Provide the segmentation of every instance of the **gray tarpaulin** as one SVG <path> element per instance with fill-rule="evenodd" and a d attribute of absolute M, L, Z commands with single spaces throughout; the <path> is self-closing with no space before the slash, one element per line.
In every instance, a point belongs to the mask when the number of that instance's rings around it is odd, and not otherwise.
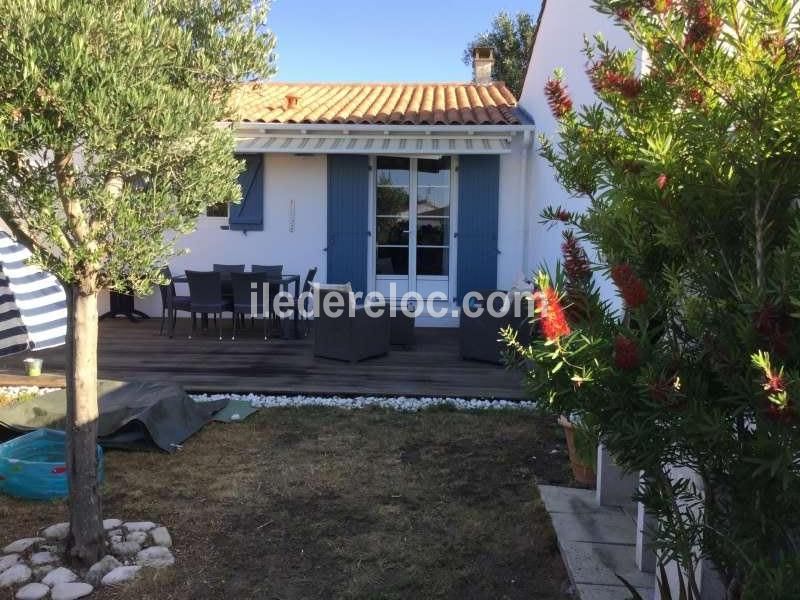
<path fill-rule="evenodd" d="M 134 382 L 101 381 L 97 387 L 100 403 L 99 436 L 98 440 L 101 446 L 108 448 L 143 449 L 155 447 L 167 452 L 174 452 L 179 445 L 213 419 L 215 414 L 227 406 L 228 400 L 200 403 L 194 402 L 180 385 Z M 10 439 L 28 431 L 44 427 L 63 429 L 66 411 L 66 392 L 61 390 L 0 409 L 0 442 Z"/>

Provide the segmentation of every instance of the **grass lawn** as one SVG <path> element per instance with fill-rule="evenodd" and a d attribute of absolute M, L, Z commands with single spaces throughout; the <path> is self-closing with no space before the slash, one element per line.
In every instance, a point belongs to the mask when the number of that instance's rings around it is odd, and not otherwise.
<path fill-rule="evenodd" d="M 156 520 L 171 528 L 178 565 L 164 572 L 149 572 L 137 582 L 117 590 L 103 590 L 92 597 L 102 599 L 282 599 L 549 599 L 564 598 L 566 575 L 546 513 L 535 488 L 535 482 L 565 483 L 569 478 L 562 436 L 551 419 L 515 412 L 464 413 L 441 409 L 408 415 L 381 409 L 351 411 L 323 408 L 262 410 L 244 423 L 208 426 L 175 454 L 107 452 L 107 480 L 103 489 L 105 517 Z M 38 527 L 67 519 L 64 503 L 33 504 L 0 497 L 1 544 L 35 533 Z"/>

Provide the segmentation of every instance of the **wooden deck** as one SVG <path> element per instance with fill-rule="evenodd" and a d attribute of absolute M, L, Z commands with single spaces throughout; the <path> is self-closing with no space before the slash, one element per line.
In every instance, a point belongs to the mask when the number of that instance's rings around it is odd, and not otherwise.
<path fill-rule="evenodd" d="M 311 337 L 299 340 L 274 339 L 267 342 L 251 331 L 234 341 L 204 336 L 188 339 L 189 326 L 186 320 L 179 321 L 175 339 L 159 336 L 159 319 L 153 319 L 134 324 L 122 319 L 100 322 L 99 365 L 100 377 L 109 379 L 176 382 L 194 392 L 250 392 L 274 394 L 435 396 L 522 399 L 519 375 L 502 367 L 460 360 L 455 329 L 417 329 L 417 345 L 413 350 L 392 349 L 389 355 L 353 364 L 313 357 Z M 0 360 L 0 385 L 32 385 L 63 386 L 64 360 L 63 348 L 35 353 L 44 360 L 44 375 L 35 379 L 24 376 L 22 366 L 23 354 Z"/>

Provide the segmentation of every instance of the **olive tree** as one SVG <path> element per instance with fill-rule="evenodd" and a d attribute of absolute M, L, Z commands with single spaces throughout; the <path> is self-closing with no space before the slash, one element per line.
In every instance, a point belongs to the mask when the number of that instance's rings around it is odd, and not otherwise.
<path fill-rule="evenodd" d="M 67 464 L 70 481 L 70 521 L 69 554 L 76 563 L 88 564 L 100 558 L 104 550 L 100 499 L 96 479 L 98 294 L 105 289 L 146 294 L 159 280 L 160 268 L 175 251 L 175 237 L 190 230 L 207 205 L 239 199 L 232 128 L 219 125 L 226 120 L 229 94 L 243 80 L 269 76 L 274 71 L 273 36 L 265 27 L 268 4 L 246 0 L 0 0 L 0 215 L 20 240 L 31 247 L 36 261 L 63 281 L 70 297 L 68 348 Z"/>

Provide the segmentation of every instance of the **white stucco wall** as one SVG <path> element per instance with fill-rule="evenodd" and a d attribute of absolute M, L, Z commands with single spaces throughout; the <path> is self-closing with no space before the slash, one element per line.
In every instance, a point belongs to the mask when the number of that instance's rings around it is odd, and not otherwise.
<path fill-rule="evenodd" d="M 195 231 L 180 240 L 179 247 L 190 251 L 173 259 L 169 265 L 174 273 L 183 273 L 186 269 L 209 270 L 214 263 L 235 264 L 284 264 L 284 272 L 304 274 L 313 266 L 319 267 L 317 282 L 326 280 L 326 198 L 326 157 L 322 155 L 265 154 L 264 178 L 265 182 L 264 230 L 246 233 L 220 229 L 228 223 L 226 218 L 200 218 Z M 530 202 L 530 194 L 522 194 L 522 179 L 527 176 L 523 161 L 522 136 L 518 134 L 513 141 L 513 153 L 500 156 L 500 183 L 498 249 L 498 287 L 508 289 L 523 275 L 523 262 L 525 202 Z M 136 299 L 136 308 L 152 316 L 161 315 L 161 298 L 157 293 L 148 297 Z M 178 293 L 188 293 L 186 286 L 179 284 Z M 100 310 L 107 310 L 107 302 L 102 299 Z M 294 205 L 293 227 L 291 213 L 292 201 Z"/>
<path fill-rule="evenodd" d="M 530 276 L 530 268 L 526 268 L 526 263 L 524 258 L 526 233 L 525 228 L 525 204 L 532 202 L 530 189 L 527 185 L 526 153 L 523 148 L 524 140 L 522 135 L 516 135 L 513 141 L 511 154 L 501 155 L 500 166 L 499 218 L 498 229 L 498 280 L 497 284 L 499 289 L 509 289 L 524 276 Z M 528 265 L 533 254 L 528 243 Z M 530 148 L 527 152 L 528 158 L 531 153 Z M 528 214 L 532 212 L 529 206 Z"/>
<path fill-rule="evenodd" d="M 182 238 L 178 246 L 190 251 L 186 254 L 176 257 L 169 264 L 174 273 L 183 273 L 186 269 L 210 270 L 214 263 L 231 264 L 264 264 L 284 264 L 284 273 L 298 273 L 304 278 L 308 268 L 319 267 L 317 279 L 323 281 L 325 277 L 326 203 L 326 156 L 316 155 L 301 156 L 282 154 L 266 154 L 263 174 L 265 182 L 264 230 L 245 233 L 220 229 L 228 223 L 226 218 L 199 218 L 196 231 Z M 156 294 L 147 298 L 136 298 L 137 308 L 151 315 L 160 315 L 161 307 L 160 296 Z M 290 213 L 294 202 L 294 219 Z M 184 285 L 184 290 L 177 293 L 189 293 Z"/>
<path fill-rule="evenodd" d="M 626 33 L 609 19 L 592 8 L 591 0 L 547 0 L 537 39 L 519 103 L 521 107 L 533 117 L 537 131 L 537 139 L 530 161 L 529 194 L 533 203 L 531 231 L 531 242 L 534 268 L 541 264 L 553 265 L 560 258 L 561 228 L 556 226 L 551 229 L 539 223 L 542 210 L 548 206 L 561 206 L 573 211 L 585 206 L 582 200 L 571 198 L 555 180 L 551 167 L 539 154 L 538 134 L 552 138 L 558 129 L 544 95 L 544 85 L 558 67 L 565 71 L 567 87 L 576 107 L 595 102 L 596 98 L 586 72 L 586 59 L 583 53 L 585 35 L 590 37 L 600 32 L 611 44 L 620 48 L 630 47 L 631 42 Z"/>

